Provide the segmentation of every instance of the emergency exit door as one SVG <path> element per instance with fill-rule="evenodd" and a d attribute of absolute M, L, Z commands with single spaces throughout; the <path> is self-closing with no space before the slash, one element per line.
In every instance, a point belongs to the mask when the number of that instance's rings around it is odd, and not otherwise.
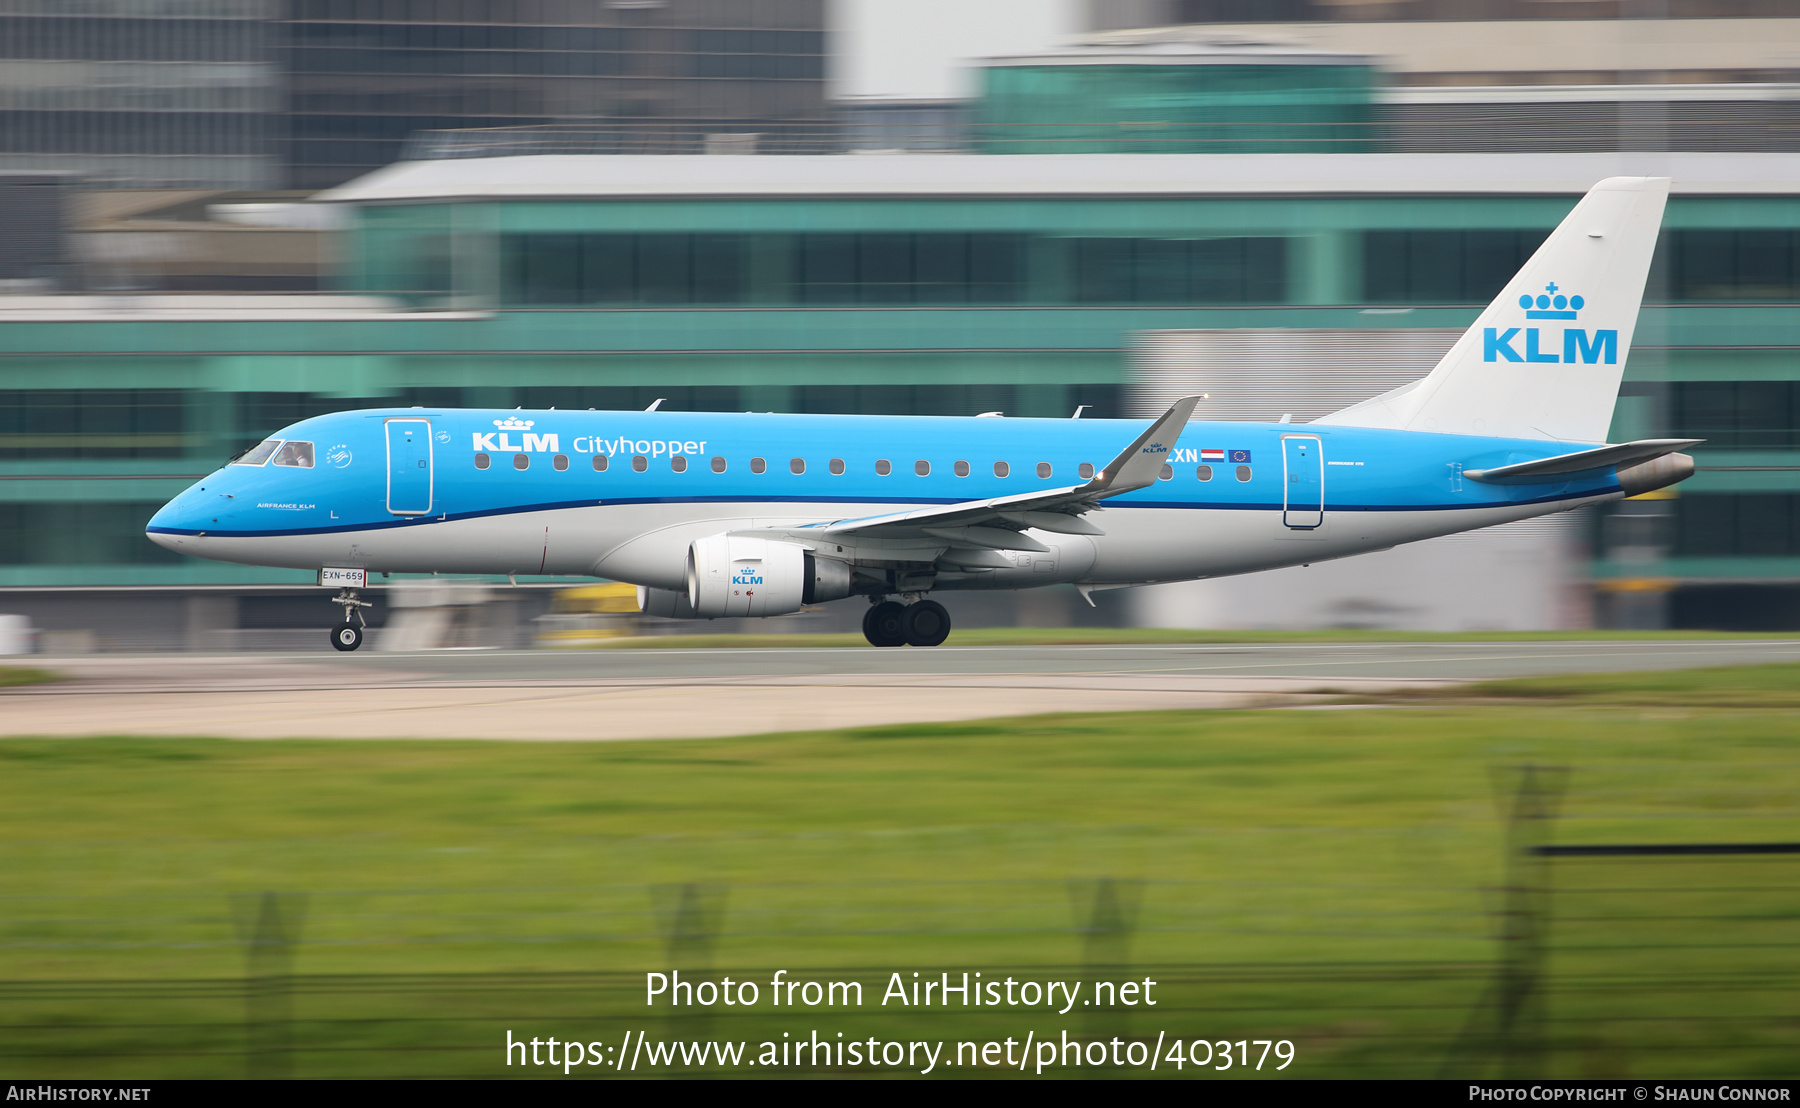
<path fill-rule="evenodd" d="M 387 506 L 390 513 L 398 515 L 423 515 L 430 512 L 433 499 L 432 439 L 429 421 L 422 418 L 397 418 L 386 421 L 388 471 Z"/>
<path fill-rule="evenodd" d="M 1315 529 L 1323 523 L 1323 463 L 1320 439 L 1315 436 L 1288 435 L 1283 437 L 1284 489 L 1284 524 L 1291 529 Z"/>

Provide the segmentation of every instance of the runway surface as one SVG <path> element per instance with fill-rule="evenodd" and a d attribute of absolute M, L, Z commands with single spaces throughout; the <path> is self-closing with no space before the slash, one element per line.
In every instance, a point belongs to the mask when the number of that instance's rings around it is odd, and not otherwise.
<path fill-rule="evenodd" d="M 406 654 L 352 654 L 91 656 L 43 661 L 70 681 L 1 691 L 0 735 L 206 735 L 241 738 L 471 738 L 586 741 L 719 736 L 779 731 L 954 720 L 1048 712 L 1219 708 L 1300 705 L 1337 693 L 1538 674 L 1684 668 L 1800 660 L 1800 639 L 1474 643 L 1279 643 L 869 649 L 662 649 L 567 652 L 440 651 Z"/>

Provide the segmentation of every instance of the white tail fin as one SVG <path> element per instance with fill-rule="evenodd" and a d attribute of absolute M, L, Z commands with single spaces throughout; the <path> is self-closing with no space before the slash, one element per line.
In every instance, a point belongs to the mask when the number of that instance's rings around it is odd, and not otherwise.
<path fill-rule="evenodd" d="M 1595 184 L 1425 380 L 1321 418 L 1316 423 L 1581 442 L 1603 442 L 1608 431 L 1666 201 L 1669 179 L 1618 177 Z"/>

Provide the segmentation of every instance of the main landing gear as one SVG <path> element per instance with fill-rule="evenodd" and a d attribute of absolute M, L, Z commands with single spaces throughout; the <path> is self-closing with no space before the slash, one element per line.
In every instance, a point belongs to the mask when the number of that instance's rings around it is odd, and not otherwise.
<path fill-rule="evenodd" d="M 361 609 L 371 607 L 373 603 L 359 599 L 356 589 L 345 587 L 330 601 L 344 608 L 344 622 L 331 631 L 331 644 L 337 650 L 343 652 L 356 650 L 363 642 L 366 625 Z M 351 621 L 354 612 L 355 622 Z"/>
<path fill-rule="evenodd" d="M 951 628 L 950 615 L 943 606 L 931 600 L 919 600 L 905 604 L 889 600 L 882 600 L 871 605 L 863 620 L 863 633 L 871 645 L 878 647 L 896 647 L 904 645 L 923 647 L 937 646 L 945 641 Z"/>

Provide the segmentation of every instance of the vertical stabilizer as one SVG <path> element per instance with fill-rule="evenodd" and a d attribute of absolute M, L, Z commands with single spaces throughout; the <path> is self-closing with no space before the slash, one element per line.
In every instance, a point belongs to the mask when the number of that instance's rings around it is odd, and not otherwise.
<path fill-rule="evenodd" d="M 1424 381 L 1321 418 L 1317 423 L 1582 442 L 1604 442 L 1610 423 L 1668 193 L 1669 179 L 1618 177 L 1596 183 Z"/>

